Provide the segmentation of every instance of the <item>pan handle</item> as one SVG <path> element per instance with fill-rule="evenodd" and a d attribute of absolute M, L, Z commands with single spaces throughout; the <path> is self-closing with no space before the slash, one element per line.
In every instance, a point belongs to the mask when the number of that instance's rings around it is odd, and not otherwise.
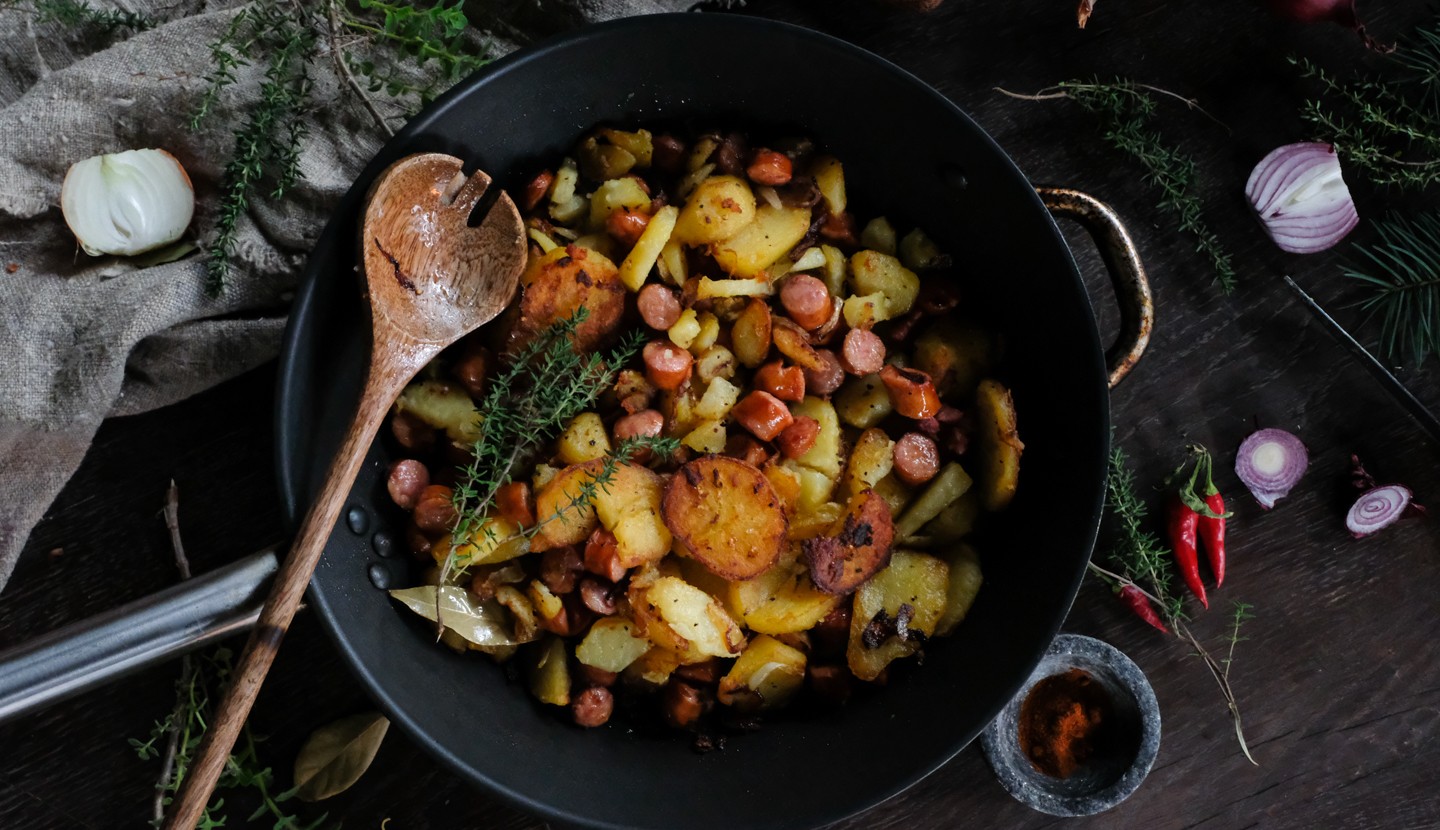
<path fill-rule="evenodd" d="M 267 549 L 129 604 L 67 626 L 0 653 L 0 724 L 117 678 L 254 626 L 271 579 L 278 566 L 275 548 Z"/>
<path fill-rule="evenodd" d="M 1136 365 L 1148 344 L 1154 323 L 1153 298 L 1145 270 L 1133 240 L 1116 213 L 1109 205 L 1083 192 L 1065 188 L 1037 187 L 1037 193 L 1052 215 L 1072 219 L 1082 225 L 1094 240 L 1114 286 L 1121 314 L 1121 331 L 1116 341 L 1106 352 L 1109 387 L 1113 389 Z"/>

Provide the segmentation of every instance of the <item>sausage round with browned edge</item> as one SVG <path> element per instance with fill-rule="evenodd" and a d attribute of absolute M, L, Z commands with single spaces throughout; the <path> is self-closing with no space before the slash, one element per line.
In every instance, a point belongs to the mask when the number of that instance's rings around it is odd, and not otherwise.
<path fill-rule="evenodd" d="M 637 308 L 646 325 L 660 331 L 668 330 L 678 320 L 682 313 L 682 305 L 676 292 L 667 286 L 652 283 L 644 286 L 637 295 Z"/>
<path fill-rule="evenodd" d="M 841 364 L 848 373 L 858 376 L 864 376 L 876 373 L 885 367 L 886 347 L 880 337 L 867 329 L 852 329 L 845 334 L 840 355 Z"/>
<path fill-rule="evenodd" d="M 928 481 L 938 473 L 940 464 L 938 449 L 934 441 L 929 437 L 917 432 L 910 432 L 901 437 L 895 444 L 892 451 L 894 473 L 907 485 L 916 486 Z"/>

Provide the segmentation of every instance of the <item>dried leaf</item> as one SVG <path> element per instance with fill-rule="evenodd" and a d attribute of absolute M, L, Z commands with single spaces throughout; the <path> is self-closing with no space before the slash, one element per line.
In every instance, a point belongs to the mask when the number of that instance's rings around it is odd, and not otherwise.
<path fill-rule="evenodd" d="M 414 612 L 433 622 L 437 620 L 436 603 L 438 593 L 445 628 L 453 630 L 465 640 L 478 646 L 491 647 L 515 645 L 520 642 L 513 637 L 513 627 L 507 611 L 495 600 L 478 600 L 465 589 L 453 586 L 443 586 L 438 589 L 429 585 L 390 591 L 391 596 L 403 603 Z"/>
<path fill-rule="evenodd" d="M 294 773 L 295 795 L 300 801 L 311 802 L 320 801 L 342 793 L 354 784 L 368 768 L 374 758 L 389 727 L 389 720 L 379 713 L 369 712 L 341 719 L 318 729 L 310 735 L 297 756 Z"/>

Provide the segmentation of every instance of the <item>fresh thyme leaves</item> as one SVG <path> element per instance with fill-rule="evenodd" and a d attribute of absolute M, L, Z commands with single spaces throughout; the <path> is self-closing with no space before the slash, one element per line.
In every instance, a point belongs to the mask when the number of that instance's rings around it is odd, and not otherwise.
<path fill-rule="evenodd" d="M 316 35 L 310 15 L 299 5 L 282 4 L 279 0 L 261 0 L 240 11 L 220 39 L 210 45 L 215 66 L 207 77 L 209 85 L 190 123 L 193 130 L 211 113 L 222 92 L 235 83 L 237 68 L 249 63 L 251 56 L 260 56 L 265 68 L 257 102 L 250 108 L 236 136 L 231 157 L 225 168 L 216 223 L 206 268 L 208 292 L 216 295 L 223 289 L 236 245 L 239 221 L 266 180 L 271 181 L 270 198 L 281 198 L 300 175 L 298 163 L 306 131 L 304 117 L 311 106 L 309 65 L 316 47 Z"/>
<path fill-rule="evenodd" d="M 155 20 L 141 13 L 116 9 L 97 9 L 84 0 L 32 0 L 34 20 L 40 23 L 56 23 L 74 30 L 96 30 L 112 36 L 124 28 L 134 32 L 144 31 L 156 25 Z M 0 3 L 0 9 L 11 4 Z"/>
<path fill-rule="evenodd" d="M 1418 367 L 1428 355 L 1440 356 L 1440 212 L 1427 212 L 1410 219 L 1397 214 L 1374 223 L 1378 239 L 1369 246 L 1355 246 L 1355 256 L 1345 265 L 1344 274 L 1360 283 L 1368 294 L 1358 305 L 1381 319 L 1381 343 L 1387 355 L 1396 362 L 1407 357 Z"/>
<path fill-rule="evenodd" d="M 388 45 L 397 56 L 407 56 L 428 76 L 418 82 L 406 77 L 394 61 L 375 62 L 347 54 L 345 60 L 351 70 L 367 80 L 370 94 L 383 92 L 392 98 L 414 96 L 422 106 L 441 92 L 488 62 L 490 47 L 484 44 L 479 54 L 470 54 L 467 39 L 469 21 L 464 11 L 464 0 L 435 0 L 432 5 L 408 2 L 385 2 L 381 0 L 359 0 L 358 8 L 368 19 L 341 11 L 339 21 L 348 31 L 365 34 L 379 44 Z M 433 67 L 438 73 L 429 72 Z"/>
<path fill-rule="evenodd" d="M 1204 219 L 1200 197 L 1195 192 L 1196 165 L 1193 158 L 1166 142 L 1153 125 L 1157 95 L 1174 98 L 1210 117 L 1193 101 L 1165 90 L 1117 78 L 1111 83 L 1068 81 L 1034 95 L 1025 95 L 999 90 L 1003 94 L 1027 100 L 1071 99 L 1100 119 L 1105 141 L 1140 164 L 1145 171 L 1145 180 L 1160 192 L 1158 205 L 1177 219 L 1179 228 L 1194 237 L 1196 250 L 1210 261 L 1216 283 L 1225 295 L 1234 291 L 1237 274 L 1230 254 Z"/>
<path fill-rule="evenodd" d="M 1170 591 L 1176 573 L 1169 552 L 1154 535 L 1144 529 L 1149 512 L 1136 490 L 1133 473 L 1123 449 L 1112 448 L 1107 474 L 1106 524 L 1110 538 L 1109 557 L 1113 570 L 1090 562 L 1089 569 L 1106 583 L 1119 588 L 1137 590 L 1160 609 L 1160 613 L 1176 637 L 1186 643 L 1207 667 L 1220 690 L 1232 719 L 1237 740 L 1244 755 L 1253 764 L 1258 764 L 1250 753 L 1244 734 L 1238 701 L 1230 684 L 1229 673 L 1243 621 L 1250 618 L 1251 606 L 1238 603 L 1228 641 L 1228 651 L 1223 663 L 1215 659 L 1188 627 L 1181 597 L 1172 597 Z"/>
<path fill-rule="evenodd" d="M 338 0 L 312 6 L 280 0 L 257 0 L 237 13 L 229 27 L 210 45 L 212 67 L 206 79 L 208 84 L 189 126 L 195 130 L 214 113 L 223 93 L 237 82 L 241 68 L 253 64 L 264 68 L 257 101 L 236 119 L 233 150 L 224 171 L 220 198 L 206 263 L 207 289 L 213 296 L 224 288 L 238 241 L 239 224 L 255 198 L 281 199 L 301 176 L 299 163 L 306 135 L 306 115 L 313 108 L 311 77 L 322 36 L 342 77 L 384 131 L 392 129 L 368 95 L 381 92 L 393 98 L 423 103 L 488 61 L 488 46 L 477 53 L 471 48 L 471 33 L 461 0 L 436 0 L 429 4 L 360 0 L 354 10 Z M 355 51 L 366 45 L 375 47 L 374 60 L 355 57 Z M 41 0 L 45 3 L 82 2 L 78 0 Z M 418 71 L 402 73 L 405 62 Z"/>
<path fill-rule="evenodd" d="M 1305 58 L 1291 58 L 1303 76 L 1318 81 L 1322 96 L 1305 101 L 1300 112 L 1319 138 L 1334 145 L 1348 168 L 1359 172 L 1376 185 L 1420 190 L 1440 182 L 1440 14 L 1402 41 L 1385 60 L 1394 71 L 1387 76 L 1354 77 L 1343 82 Z"/>

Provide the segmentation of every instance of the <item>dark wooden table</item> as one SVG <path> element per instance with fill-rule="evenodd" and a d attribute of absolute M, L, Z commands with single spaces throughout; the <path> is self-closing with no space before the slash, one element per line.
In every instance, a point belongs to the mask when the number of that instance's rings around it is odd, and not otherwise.
<path fill-rule="evenodd" d="M 1241 189 L 1250 168 L 1269 148 L 1306 137 L 1297 113 L 1304 87 L 1284 58 L 1299 53 L 1341 69 L 1362 59 L 1352 35 L 1338 28 L 1279 23 L 1247 1 L 1101 0 L 1088 32 L 1074 29 L 1070 2 L 949 0 L 935 15 L 915 16 L 845 1 L 754 3 L 753 11 L 831 32 L 887 56 L 934 85 L 972 114 L 1037 182 L 1078 186 L 1114 204 L 1138 237 L 1156 291 L 1159 323 L 1145 360 L 1113 396 L 1116 438 L 1135 458 L 1145 484 L 1158 483 L 1188 440 L 1204 441 L 1222 455 L 1220 482 L 1235 506 L 1230 576 L 1217 599 L 1250 601 L 1256 615 L 1237 651 L 1233 679 L 1259 768 L 1239 755 L 1224 705 L 1200 661 L 1124 614 L 1099 584 L 1086 583 L 1064 628 L 1119 645 L 1149 674 L 1164 714 L 1164 737 L 1158 761 L 1142 788 L 1117 810 L 1075 826 L 1190 827 L 1432 827 L 1440 825 L 1440 617 L 1440 534 L 1435 523 L 1409 521 L 1359 542 L 1344 530 L 1348 457 L 1356 451 L 1382 479 L 1407 482 L 1423 500 L 1440 501 L 1440 450 L 1286 293 L 1278 277 L 1289 272 L 1373 341 L 1337 268 L 1344 250 L 1303 258 L 1277 251 L 1248 217 Z M 270 463 L 273 368 L 264 368 L 170 409 L 105 424 L 85 464 L 35 533 L 0 603 L 0 647 L 159 590 L 176 579 L 159 510 L 170 478 L 181 487 L 181 521 L 196 571 L 211 569 L 283 536 Z M 158 667 L 0 729 L 0 826 L 11 828 L 103 828 L 141 825 L 148 819 L 157 763 L 139 761 L 127 743 L 169 712 L 178 665 Z M 1002 98 L 991 87 L 1030 92 L 1063 79 L 1120 74 L 1198 98 L 1231 132 L 1178 105 L 1162 104 L 1161 124 L 1199 159 L 1198 179 L 1217 228 L 1240 264 L 1241 288 L 1232 298 L 1218 297 L 1188 238 L 1176 234 L 1134 167 L 1103 146 L 1089 117 L 1067 102 L 1029 103 Z M 350 827 L 529 828 L 540 824 L 462 783 L 393 731 L 361 786 L 323 806 Z M 310 729 L 370 706 L 313 619 L 301 614 L 253 716 L 263 755 L 285 787 L 295 751 Z M 1057 823 L 1010 800 L 973 746 L 916 788 L 841 827 L 1045 826 Z M 1311 470 L 1297 493 L 1267 514 L 1245 495 L 1228 468 L 1235 446 L 1257 423 L 1295 429 L 1311 447 Z M 1070 231 L 1104 326 L 1113 331 L 1115 312 L 1096 258 L 1081 235 Z M 1388 37 L 1420 19 L 1423 3 L 1372 4 L 1372 32 Z M 1440 408 L 1440 370 L 1433 364 L 1407 379 L 1431 408 Z M 1228 614 L 1212 610 L 1193 624 L 1202 639 L 1222 641 Z M 1359 187 L 1362 215 L 1377 216 L 1384 204 Z M 229 827 L 249 812 L 235 809 Z"/>

